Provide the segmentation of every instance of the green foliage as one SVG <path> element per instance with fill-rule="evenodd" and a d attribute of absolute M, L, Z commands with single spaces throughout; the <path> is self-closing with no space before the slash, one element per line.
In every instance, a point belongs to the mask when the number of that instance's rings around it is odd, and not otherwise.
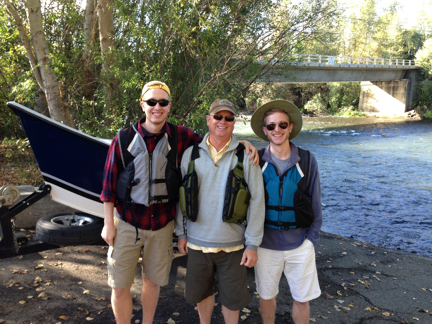
<path fill-rule="evenodd" d="M 327 103 L 324 99 L 321 93 L 317 93 L 310 101 L 308 101 L 304 107 L 305 110 L 309 113 L 317 114 L 321 114 L 327 111 Z"/>
<path fill-rule="evenodd" d="M 329 83 L 327 84 L 329 91 L 326 97 L 326 101 L 328 102 L 329 106 L 329 110 L 333 112 L 337 112 L 342 107 L 358 106 L 358 102 L 356 100 L 359 96 L 361 88 L 360 82 L 349 82 L 344 83 Z"/>
<path fill-rule="evenodd" d="M 21 154 L 21 155 L 26 153 L 26 151 L 31 151 L 31 149 L 30 144 L 28 139 L 22 139 L 13 137 L 9 139 L 5 137 L 2 142 L 2 144 L 5 148 L 6 152 L 5 156 L 8 158 L 13 158 Z"/>
<path fill-rule="evenodd" d="M 352 117 L 356 116 L 359 117 L 363 116 L 367 116 L 368 115 L 358 111 L 356 107 L 352 106 L 348 106 L 346 107 L 342 107 L 333 115 L 338 116 Z"/>

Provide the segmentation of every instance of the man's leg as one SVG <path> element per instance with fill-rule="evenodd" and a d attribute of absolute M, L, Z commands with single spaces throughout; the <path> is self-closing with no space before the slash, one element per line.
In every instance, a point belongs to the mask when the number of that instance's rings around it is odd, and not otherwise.
<path fill-rule="evenodd" d="M 292 316 L 293 320 L 295 324 L 307 324 L 309 323 L 310 315 L 310 311 L 309 302 L 299 302 L 295 300 L 293 301 Z"/>
<path fill-rule="evenodd" d="M 210 324 L 213 310 L 215 302 L 214 295 L 211 295 L 197 304 L 197 306 L 201 324 Z"/>
<path fill-rule="evenodd" d="M 235 311 L 230 310 L 224 306 L 222 304 L 222 311 L 225 323 L 226 324 L 238 324 L 239 315 L 240 311 L 239 310 Z"/>
<path fill-rule="evenodd" d="M 112 288 L 112 294 L 111 299 L 112 307 L 117 324 L 130 324 L 132 313 L 132 300 L 130 292 L 130 287 L 126 288 L 120 289 Z"/>
<path fill-rule="evenodd" d="M 274 324 L 275 322 L 276 301 L 276 297 L 268 300 L 261 298 L 259 299 L 260 311 L 263 322 L 263 324 Z"/>
<path fill-rule="evenodd" d="M 142 324 L 152 324 L 154 316 L 158 301 L 159 298 L 160 286 L 154 283 L 147 278 L 143 277 L 143 283 L 141 299 L 143 310 L 143 317 Z"/>

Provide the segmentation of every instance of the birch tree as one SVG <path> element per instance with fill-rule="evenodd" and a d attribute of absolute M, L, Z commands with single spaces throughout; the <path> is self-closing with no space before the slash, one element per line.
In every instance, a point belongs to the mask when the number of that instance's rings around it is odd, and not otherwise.
<path fill-rule="evenodd" d="M 93 100 L 93 98 L 96 88 L 94 56 L 92 55 L 91 50 L 95 43 L 96 25 L 97 20 L 95 18 L 95 0 L 86 0 L 83 34 L 84 36 L 84 49 L 82 57 L 83 61 L 83 96 L 89 101 Z"/>
<path fill-rule="evenodd" d="M 99 33 L 100 47 L 103 59 L 103 75 L 105 82 L 105 88 L 107 97 L 106 100 L 110 111 L 114 111 L 113 102 L 113 97 L 117 83 L 112 71 L 114 68 L 114 51 L 115 47 L 114 30 L 113 5 L 112 0 L 98 0 L 98 6 L 97 6 L 99 26 Z"/>
<path fill-rule="evenodd" d="M 57 79 L 54 72 L 51 67 L 51 62 L 49 50 L 46 41 L 42 21 L 41 4 L 40 0 L 27 0 L 24 2 L 26 13 L 26 17 L 29 25 L 28 30 L 19 14 L 17 9 L 11 1 L 5 0 L 8 13 L 12 16 L 20 35 L 21 40 L 25 49 L 36 80 L 40 88 L 45 94 L 48 106 L 50 117 L 69 126 L 73 127 L 74 123 L 71 117 L 69 107 L 63 99 L 61 85 Z"/>

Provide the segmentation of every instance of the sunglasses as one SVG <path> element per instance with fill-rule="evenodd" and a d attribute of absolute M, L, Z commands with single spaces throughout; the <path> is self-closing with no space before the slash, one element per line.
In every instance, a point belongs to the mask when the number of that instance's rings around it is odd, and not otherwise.
<path fill-rule="evenodd" d="M 271 123 L 264 126 L 268 129 L 266 130 L 273 131 L 275 129 L 277 124 L 273 123 Z M 289 123 L 287 122 L 279 122 L 279 124 L 278 124 L 281 129 L 287 129 L 289 125 Z"/>
<path fill-rule="evenodd" d="M 161 107 L 165 107 L 169 105 L 170 101 L 165 99 L 158 100 L 154 99 L 150 99 L 146 100 L 143 100 L 150 106 L 156 106 L 156 105 L 158 102 Z"/>
<path fill-rule="evenodd" d="M 236 119 L 235 118 L 234 116 L 228 116 L 218 115 L 214 114 L 216 115 L 211 115 L 214 119 L 220 121 L 221 121 L 224 117 L 227 122 L 232 122 Z"/>

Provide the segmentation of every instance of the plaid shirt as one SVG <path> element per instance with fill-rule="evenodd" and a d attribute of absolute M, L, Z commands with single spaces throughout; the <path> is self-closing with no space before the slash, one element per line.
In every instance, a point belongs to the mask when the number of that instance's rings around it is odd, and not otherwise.
<path fill-rule="evenodd" d="M 158 230 L 165 227 L 171 221 L 175 218 L 176 212 L 176 203 L 172 202 L 167 203 L 153 204 L 148 207 L 140 204 L 132 205 L 134 217 L 134 225 L 143 230 Z M 113 140 L 110 146 L 107 157 L 104 170 L 103 189 L 99 199 L 104 202 L 116 202 L 115 192 L 118 175 L 123 169 L 118 141 L 118 133 Z M 177 147 L 178 163 L 180 164 L 183 152 L 189 147 L 202 140 L 201 136 L 182 126 L 177 126 L 178 136 L 178 143 Z M 144 139 L 149 153 L 153 152 L 159 140 L 163 137 L 166 131 L 170 137 L 171 135 L 170 129 L 166 123 L 158 134 L 153 134 L 146 131 L 141 125 L 145 121 L 145 117 L 138 122 L 138 131 Z M 131 224 L 133 219 L 129 209 L 127 209 L 125 214 L 123 213 L 122 202 L 117 202 L 116 208 L 122 219 Z"/>

